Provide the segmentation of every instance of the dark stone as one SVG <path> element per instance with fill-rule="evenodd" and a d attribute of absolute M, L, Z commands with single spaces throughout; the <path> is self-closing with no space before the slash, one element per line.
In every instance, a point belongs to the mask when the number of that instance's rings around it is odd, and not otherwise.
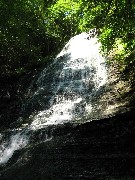
<path fill-rule="evenodd" d="M 40 139 L 31 144 L 20 152 L 14 154 L 11 161 L 0 172 L 1 176 L 1 180 L 20 180 L 24 179 L 31 180 L 54 180 L 77 179 L 108 180 L 122 180 L 135 179 L 135 141 L 134 143 L 135 135 L 135 112 L 133 109 L 132 111 L 114 116 L 115 117 L 109 117 L 101 120 L 97 120 L 78 125 L 69 123 L 52 127 L 48 127 L 47 131 L 52 133 L 53 138 L 49 141 L 44 142 Z"/>

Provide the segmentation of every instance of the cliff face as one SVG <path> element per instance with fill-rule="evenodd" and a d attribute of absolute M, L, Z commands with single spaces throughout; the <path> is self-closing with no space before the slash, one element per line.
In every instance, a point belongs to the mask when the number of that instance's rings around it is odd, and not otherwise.
<path fill-rule="evenodd" d="M 113 115 L 125 112 L 129 110 L 134 106 L 131 102 L 134 97 L 134 88 L 132 87 L 130 79 L 127 79 L 125 74 L 124 73 L 120 73 L 119 68 L 120 68 L 118 64 L 114 63 L 111 63 L 108 68 L 108 80 L 107 82 L 104 90 L 105 92 L 101 98 L 100 101 L 100 102 L 102 105 L 104 101 L 104 109 L 105 109 L 103 114 L 106 116 L 107 115 Z"/>
<path fill-rule="evenodd" d="M 95 102 L 99 105 L 96 107 L 94 103 L 94 105 L 96 108 L 95 112 L 92 113 L 94 114 L 90 114 L 89 119 L 93 118 L 93 117 L 98 119 L 114 115 L 118 113 L 124 112 L 131 109 L 135 106 L 134 102 L 135 96 L 134 89 L 135 91 L 134 74 L 134 50 L 133 53 L 129 57 L 132 63 L 130 68 L 130 64 L 125 70 L 124 73 L 120 73 L 119 68 L 120 70 L 120 64 L 115 61 L 114 60 L 115 52 L 113 52 L 117 50 L 113 50 L 109 55 L 107 58 L 111 62 L 108 66 L 108 78 L 107 82 L 105 86 L 101 88 L 101 91 L 99 91 L 99 95 L 97 97 L 97 102 Z M 41 67 L 37 70 L 33 69 L 32 71 L 27 74 L 22 74 L 21 76 L 0 78 L 0 88 L 1 86 L 0 93 L 0 107 L 1 111 L 0 116 L 1 130 L 5 129 L 10 127 L 11 124 L 15 122 L 19 118 L 23 103 L 27 100 L 27 92 L 30 85 L 38 76 L 39 72 L 41 72 Z M 73 55 L 78 56 L 78 53 L 81 54 L 81 50 L 79 45 L 78 47 L 79 47 Z M 87 50 L 87 47 L 83 53 L 89 54 L 89 51 L 88 53 L 90 47 L 89 46 Z M 53 74 L 51 76 L 53 76 L 54 71 L 53 66 L 52 68 L 48 70 Z M 48 83 L 50 86 L 50 79 L 52 78 L 49 74 L 48 79 Z M 32 113 L 33 110 L 30 105 L 29 109 L 31 109 L 30 113 Z M 28 118 L 30 114 L 29 113 L 26 118 Z M 64 48 L 62 52 L 66 51 Z M 88 34 L 84 33 L 84 36 Z M 68 49 L 69 47 L 64 46 Z M 46 95 L 49 96 L 49 93 Z M 58 65 L 61 66 L 61 64 Z M 61 57 L 61 52 L 60 55 Z"/>
<path fill-rule="evenodd" d="M 130 111 L 130 112 L 119 115 L 112 117 L 86 123 L 85 124 L 77 125 L 66 124 L 57 126 L 53 132 L 50 139 L 46 142 L 40 141 L 40 144 L 38 138 L 26 148 L 16 151 L 6 166 L 1 167 L 0 177 L 2 180 L 6 180 L 13 179 L 13 180 L 32 179 L 36 180 L 39 179 L 59 179 L 57 180 L 66 179 L 104 179 L 102 180 L 110 179 L 120 180 L 135 179 L 135 153 L 134 155 L 135 147 L 134 139 L 135 137 L 135 124 L 134 119 L 135 115 L 134 111 Z"/>
<path fill-rule="evenodd" d="M 13 123 L 18 119 L 20 115 L 20 111 L 22 107 L 22 105 L 25 99 L 26 93 L 28 89 L 28 88 L 32 82 L 36 77 L 41 70 L 34 70 L 26 74 L 24 74 L 20 76 L 13 76 L 9 77 L 7 76 L 0 78 L 0 117 L 0 128 L 1 130 L 6 129 L 10 127 L 11 123 Z"/>
<path fill-rule="evenodd" d="M 119 74 L 119 67 L 114 64 L 110 64 L 108 70 L 108 83 L 101 89 L 102 93 L 98 97 L 99 109 L 96 111 L 97 117 L 94 115 L 98 120 L 91 121 L 91 119 L 86 122 L 79 124 L 71 124 L 67 123 L 62 125 L 55 126 L 41 131 L 37 130 L 33 136 L 29 146 L 20 150 L 16 150 L 12 157 L 7 164 L 0 167 L 0 179 L 4 180 L 39 179 L 56 179 L 60 180 L 67 179 L 99 179 L 120 180 L 135 179 L 135 145 L 134 141 L 135 137 L 135 122 L 134 87 L 131 86 L 130 79 L 127 80 L 126 75 Z M 1 96 L 2 100 L 3 111 L 2 109 L 3 126 L 2 130 L 5 129 L 18 118 L 21 106 L 25 98 L 25 93 L 31 82 L 36 77 L 35 72 L 30 75 L 26 75 L 20 79 L 18 79 L 13 83 L 11 81 L 3 87 L 5 94 Z M 47 135 L 48 139 L 44 140 L 43 136 Z"/>
<path fill-rule="evenodd" d="M 104 97 L 103 95 L 103 99 L 105 99 L 108 105 L 107 104 L 106 112 L 104 113 L 108 114 L 115 113 L 113 114 L 120 113 L 121 113 L 129 110 L 135 107 L 135 83 L 135 70 L 134 61 L 135 53 L 134 51 L 123 60 L 115 60 L 116 51 L 115 49 L 109 53 L 107 59 L 110 62 L 108 66 L 108 81 L 106 85 L 106 92 Z"/>

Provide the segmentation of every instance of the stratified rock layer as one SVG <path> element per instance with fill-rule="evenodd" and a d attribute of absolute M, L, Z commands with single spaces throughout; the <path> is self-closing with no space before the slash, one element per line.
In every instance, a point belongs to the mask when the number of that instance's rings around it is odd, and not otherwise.
<path fill-rule="evenodd" d="M 38 136 L 33 145 L 32 144 L 28 147 L 22 151 L 17 151 L 12 158 L 8 163 L 4 169 L 1 168 L 1 180 L 20 180 L 24 179 L 31 180 L 48 180 L 52 179 L 53 180 L 77 179 L 114 180 L 120 180 L 135 179 L 135 141 L 134 143 L 135 135 L 135 123 L 134 119 L 135 115 L 134 110 L 127 113 L 104 119 L 85 123 L 80 125 L 70 125 L 72 124 L 59 125 L 52 133 L 53 138 L 49 141 L 40 143 L 38 143 Z"/>

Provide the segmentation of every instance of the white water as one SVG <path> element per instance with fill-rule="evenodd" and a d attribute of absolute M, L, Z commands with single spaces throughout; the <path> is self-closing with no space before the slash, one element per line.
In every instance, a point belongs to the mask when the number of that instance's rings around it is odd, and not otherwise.
<path fill-rule="evenodd" d="M 89 40 L 87 39 L 88 35 L 87 33 L 83 33 L 72 38 L 58 55 L 56 59 L 56 63 L 60 63 L 60 59 L 61 57 L 65 58 L 65 62 L 62 69 L 57 78 L 57 83 L 54 84 L 54 94 L 50 100 L 50 108 L 46 110 L 41 111 L 32 119 L 34 119 L 30 127 L 33 129 L 41 128 L 47 125 L 64 123 L 81 117 L 82 115 L 84 116 L 92 111 L 92 107 L 90 102 L 85 102 L 90 97 L 92 93 L 96 93 L 99 89 L 99 88 L 105 84 L 107 79 L 107 75 L 105 65 L 105 59 L 101 56 L 100 51 L 100 43 L 98 42 L 98 38 L 94 37 Z M 44 87 L 39 85 L 39 88 L 36 93 L 40 92 L 40 90 Z M 54 82 L 55 82 L 55 72 L 54 74 Z M 70 55 L 67 58 L 66 55 Z M 41 81 L 41 76 L 40 79 Z"/>
<path fill-rule="evenodd" d="M 4 164 L 5 163 L 11 158 L 14 152 L 15 151 L 19 149 L 21 149 L 27 145 L 28 143 L 28 137 L 23 134 L 23 136 L 19 133 L 16 134 L 11 136 L 11 137 L 7 145 L 7 142 L 3 143 L 0 147 L 0 164 Z"/>
<path fill-rule="evenodd" d="M 91 113 L 93 109 L 90 98 L 95 95 L 106 82 L 107 76 L 105 65 L 105 59 L 101 56 L 100 51 L 100 43 L 98 42 L 98 38 L 95 37 L 88 39 L 88 33 L 83 33 L 72 38 L 58 55 L 54 61 L 54 65 L 62 63 L 62 67 L 55 70 L 53 76 L 53 83 L 49 86 L 48 92 L 51 88 L 51 97 L 48 102 L 49 108 L 38 112 L 33 118 L 33 120 L 30 126 L 25 128 L 25 132 L 32 130 L 40 129 L 49 125 L 56 124 L 54 125 L 60 124 L 71 121 L 78 121 L 82 117 L 86 116 Z M 29 136 L 24 133 L 18 133 L 11 136 L 9 141 L 4 142 L 0 147 L 0 164 L 6 163 L 12 156 L 15 151 L 24 147 L 28 144 L 29 140 Z M 46 76 L 46 71 L 45 69 L 37 81 L 38 87 L 34 93 L 33 99 L 43 91 L 46 91 L 46 85 L 42 85 L 49 83 L 44 80 Z"/>

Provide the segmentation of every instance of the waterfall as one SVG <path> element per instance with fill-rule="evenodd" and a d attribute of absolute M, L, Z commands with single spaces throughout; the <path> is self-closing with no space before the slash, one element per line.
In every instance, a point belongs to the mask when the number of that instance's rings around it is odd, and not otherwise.
<path fill-rule="evenodd" d="M 53 62 L 53 63 L 43 70 L 36 82 L 33 89 L 29 89 L 29 95 L 30 97 L 26 105 L 25 109 L 27 114 L 27 109 L 30 109 L 35 112 L 28 117 L 32 122 L 21 130 L 15 134 L 11 133 L 11 137 L 6 140 L 1 140 L 2 142 L 0 149 L 1 154 L 0 157 L 0 164 L 3 164 L 7 162 L 13 154 L 15 150 L 21 149 L 27 145 L 31 136 L 30 133 L 37 130 L 53 125 L 62 124 L 68 122 L 79 122 L 80 124 L 82 118 L 89 117 L 89 114 L 93 111 L 94 107 L 92 103 L 92 98 L 96 96 L 107 80 L 107 73 L 105 64 L 105 60 L 100 53 L 100 47 L 101 45 L 98 41 L 98 39 L 95 35 L 86 33 L 82 33 L 70 39 L 63 49 L 57 56 Z M 95 31 L 90 31 L 93 33 Z"/>
<path fill-rule="evenodd" d="M 0 145 L 0 164 L 3 164 L 7 162 L 12 156 L 14 152 L 15 151 L 24 147 L 28 144 L 28 138 L 25 134 L 21 135 L 21 133 L 18 133 L 14 135 L 11 135 L 9 142 L 6 142 L 2 143 L 1 147 Z"/>
<path fill-rule="evenodd" d="M 53 75 L 51 86 L 51 97 L 49 101 L 49 108 L 38 112 L 35 116 L 31 125 L 32 129 L 42 128 L 47 125 L 54 124 L 64 123 L 68 121 L 77 120 L 77 119 L 87 115 L 92 110 L 91 101 L 88 99 L 91 99 L 92 95 L 96 95 L 99 90 L 105 83 L 107 79 L 107 75 L 105 65 L 105 59 L 101 56 L 100 51 L 100 44 L 97 37 L 95 37 L 88 39 L 88 33 L 83 33 L 78 35 L 70 39 L 70 40 L 63 49 L 57 56 L 53 65 L 54 68 Z M 38 83 L 38 87 L 35 93 L 35 96 L 42 94 L 45 94 L 46 88 L 44 78 L 46 75 L 46 70 L 39 78 L 37 82 Z M 51 77 L 52 75 L 48 75 Z"/>

